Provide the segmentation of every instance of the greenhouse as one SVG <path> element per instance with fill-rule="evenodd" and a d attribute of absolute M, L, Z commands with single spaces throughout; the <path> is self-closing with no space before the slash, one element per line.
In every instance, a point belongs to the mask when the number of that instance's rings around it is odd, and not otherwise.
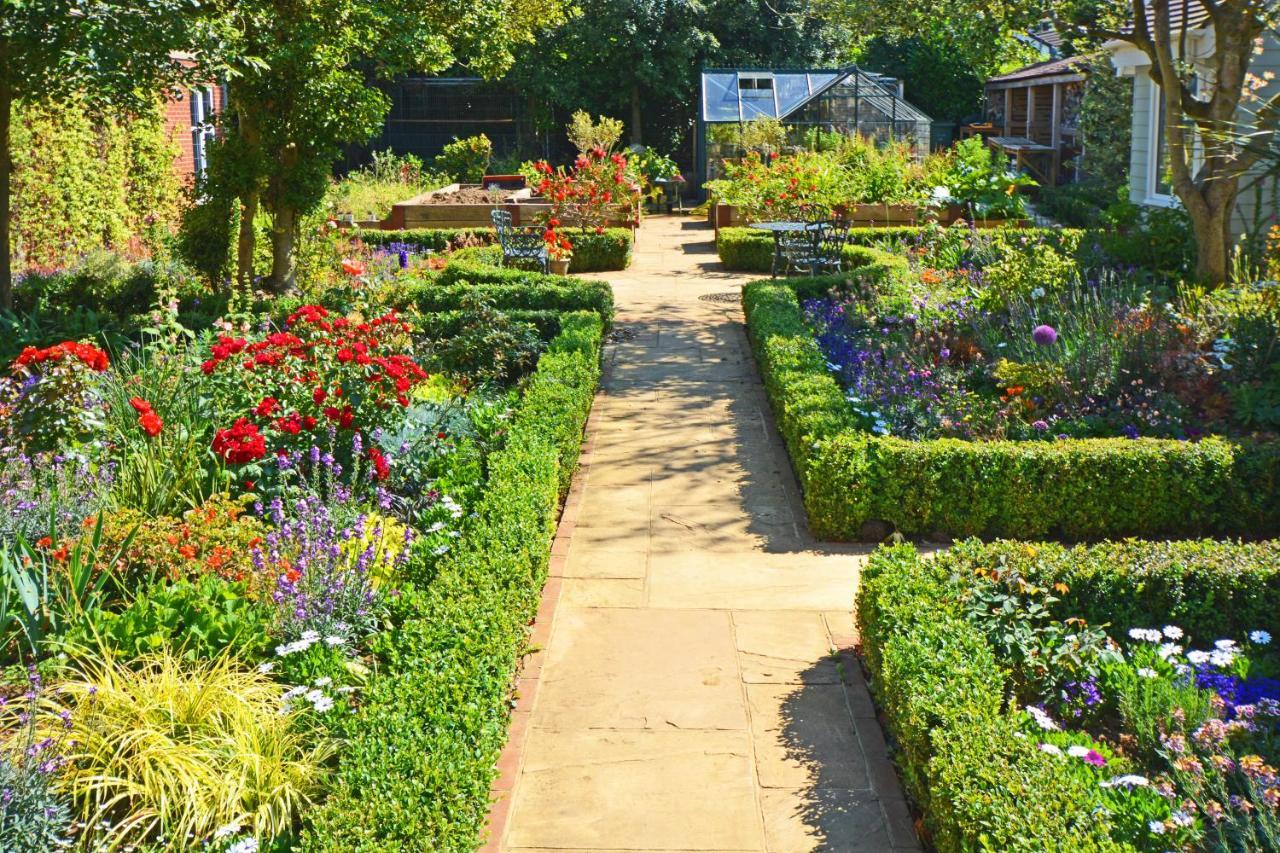
<path fill-rule="evenodd" d="M 929 151 L 932 119 L 903 98 L 902 81 L 851 66 L 840 69 L 793 70 L 751 69 L 704 69 L 700 80 L 701 107 L 698 113 L 695 145 L 697 186 L 718 176 L 718 166 L 723 159 L 738 157 L 754 145 L 743 137 L 744 128 L 763 119 L 786 124 L 786 147 L 816 149 L 832 146 L 835 137 L 858 135 L 885 142 L 892 140 L 910 143 L 921 157 Z"/>

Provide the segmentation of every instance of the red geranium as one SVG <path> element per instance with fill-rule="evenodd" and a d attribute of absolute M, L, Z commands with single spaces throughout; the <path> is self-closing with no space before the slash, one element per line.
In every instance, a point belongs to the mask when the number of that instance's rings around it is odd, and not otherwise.
<path fill-rule="evenodd" d="M 92 370 L 103 373 L 109 366 L 109 360 L 105 352 L 91 345 L 73 341 L 65 342 L 41 349 L 33 347 L 25 347 L 14 362 L 14 366 L 28 367 L 49 362 L 58 362 L 68 358 L 75 358 Z"/>
<path fill-rule="evenodd" d="M 147 411 L 140 416 L 138 420 L 138 424 L 148 436 L 153 438 L 159 435 L 163 428 L 163 420 L 153 411 Z"/>

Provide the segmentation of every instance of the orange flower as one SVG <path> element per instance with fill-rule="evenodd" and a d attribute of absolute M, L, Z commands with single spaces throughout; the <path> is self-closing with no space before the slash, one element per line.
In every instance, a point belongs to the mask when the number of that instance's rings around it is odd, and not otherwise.
<path fill-rule="evenodd" d="M 185 545 L 178 548 L 178 553 L 183 557 L 189 560 L 194 560 L 196 556 L 196 548 L 191 545 Z"/>
<path fill-rule="evenodd" d="M 51 547 L 52 543 L 52 538 L 49 536 L 44 536 L 36 542 L 37 547 L 44 549 Z"/>
<path fill-rule="evenodd" d="M 348 274 L 354 277 L 365 275 L 366 270 L 364 264 L 357 260 L 347 259 L 343 259 L 341 263 L 342 269 Z"/>

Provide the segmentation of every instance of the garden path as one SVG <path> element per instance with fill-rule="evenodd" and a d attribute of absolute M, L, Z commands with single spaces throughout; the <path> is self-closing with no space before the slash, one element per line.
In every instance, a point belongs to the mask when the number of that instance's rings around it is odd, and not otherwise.
<path fill-rule="evenodd" d="M 919 848 L 860 670 L 852 659 L 852 602 L 865 548 L 819 543 L 807 533 L 797 486 L 750 353 L 739 301 L 740 284 L 754 277 L 721 271 L 707 224 L 684 217 L 652 217 L 641 228 L 632 269 L 598 276 L 613 283 L 618 304 L 617 331 L 628 337 L 607 346 L 604 379 L 588 429 L 588 444 L 553 551 L 551 574 L 533 640 L 543 648 L 526 661 L 508 751 L 503 755 L 488 849 L 524 853 L 539 851 L 878 851 Z"/>

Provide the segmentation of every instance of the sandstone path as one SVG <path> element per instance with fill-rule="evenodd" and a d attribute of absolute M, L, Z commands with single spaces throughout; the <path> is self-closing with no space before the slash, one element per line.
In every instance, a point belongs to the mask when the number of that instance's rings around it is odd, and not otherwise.
<path fill-rule="evenodd" d="M 553 851 L 877 851 L 919 849 L 861 674 L 847 654 L 853 643 L 852 602 L 865 549 L 817 542 L 807 531 L 796 485 L 749 350 L 739 302 L 740 285 L 754 277 L 720 271 L 708 225 L 686 217 L 646 219 L 631 270 L 600 275 L 615 286 L 619 340 L 606 348 L 606 374 L 589 427 L 588 444 L 560 532 L 535 640 L 545 647 L 526 666 L 493 819 L 490 849 L 522 853 Z"/>

